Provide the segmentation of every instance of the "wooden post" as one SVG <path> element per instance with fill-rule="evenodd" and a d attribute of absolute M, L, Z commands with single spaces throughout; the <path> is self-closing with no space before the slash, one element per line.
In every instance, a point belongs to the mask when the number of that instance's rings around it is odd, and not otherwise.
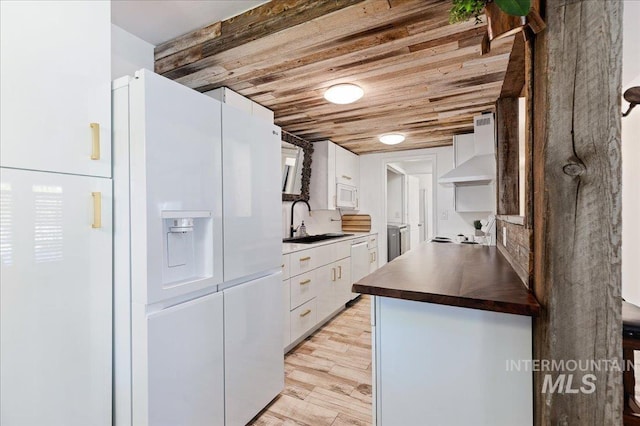
<path fill-rule="evenodd" d="M 534 292 L 543 307 L 543 313 L 534 326 L 534 358 L 554 361 L 603 360 L 622 362 L 621 327 L 621 154 L 620 149 L 622 26 L 622 1 L 546 0 L 547 29 L 536 37 L 534 55 L 534 142 L 533 155 L 534 191 Z M 608 369 L 573 372 L 573 386 L 578 393 L 568 393 L 565 381 L 564 391 L 542 393 L 546 374 L 557 380 L 559 374 L 572 371 L 538 372 L 534 374 L 535 424 L 540 425 L 622 425 L 622 373 Z M 586 374 L 594 374 L 595 392 L 587 393 L 579 389 Z"/>

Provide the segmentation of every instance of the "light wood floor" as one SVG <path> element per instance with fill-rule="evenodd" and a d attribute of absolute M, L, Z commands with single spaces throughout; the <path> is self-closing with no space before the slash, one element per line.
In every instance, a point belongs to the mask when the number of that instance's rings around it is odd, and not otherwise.
<path fill-rule="evenodd" d="M 252 424 L 261 426 L 270 425 L 307 425 L 311 426 L 372 425 L 372 392 L 370 304 L 370 297 L 362 295 L 356 302 L 295 348 L 285 358 L 285 389 L 277 398 Z"/>

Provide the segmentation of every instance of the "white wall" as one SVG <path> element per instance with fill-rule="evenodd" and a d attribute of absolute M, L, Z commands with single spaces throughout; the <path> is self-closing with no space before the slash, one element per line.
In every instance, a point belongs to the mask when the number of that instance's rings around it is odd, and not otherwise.
<path fill-rule="evenodd" d="M 640 131 L 640 106 L 637 106 L 630 115 L 622 119 L 622 270 L 622 296 L 633 304 L 640 305 L 640 269 L 637 264 L 640 257 L 640 202 L 640 191 L 637 186 L 640 181 Z M 623 57 L 623 91 L 630 87 L 640 86 L 640 25 L 640 2 L 634 1 L 624 1 Z M 622 104 L 623 112 L 627 109 L 628 103 L 623 100 Z"/>
<path fill-rule="evenodd" d="M 433 191 L 435 200 L 436 215 L 434 235 L 453 236 L 460 232 L 469 234 L 474 232 L 473 220 L 483 218 L 476 214 L 471 213 L 461 214 L 454 212 L 454 189 L 437 184 L 437 178 L 453 168 L 453 146 L 386 153 L 381 153 L 361 155 L 360 160 L 361 213 L 370 214 L 372 219 L 372 231 L 379 234 L 379 247 L 380 265 L 386 263 L 387 246 L 386 241 L 386 231 L 387 215 L 385 203 L 386 197 L 385 191 L 386 171 L 386 163 L 391 162 L 400 162 L 421 157 L 433 161 L 434 177 Z"/>
<path fill-rule="evenodd" d="M 142 68 L 154 70 L 154 46 L 117 26 L 112 24 L 111 29 L 112 52 L 111 71 L 111 77 L 114 79 L 127 75 L 133 75 L 134 72 Z"/>
<path fill-rule="evenodd" d="M 401 223 L 405 222 L 403 215 L 404 207 L 403 203 L 404 181 L 404 175 L 388 170 L 387 171 L 387 222 Z"/>

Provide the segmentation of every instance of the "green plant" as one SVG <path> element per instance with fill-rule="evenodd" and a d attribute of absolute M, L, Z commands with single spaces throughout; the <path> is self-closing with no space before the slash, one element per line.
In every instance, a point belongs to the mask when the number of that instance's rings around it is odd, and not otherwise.
<path fill-rule="evenodd" d="M 462 22 L 474 17 L 477 23 L 482 22 L 478 15 L 481 15 L 485 6 L 490 0 L 452 0 L 453 5 L 450 11 L 449 20 L 450 23 Z M 527 16 L 531 7 L 531 0 L 493 0 L 500 9 L 507 14 L 515 16 Z"/>

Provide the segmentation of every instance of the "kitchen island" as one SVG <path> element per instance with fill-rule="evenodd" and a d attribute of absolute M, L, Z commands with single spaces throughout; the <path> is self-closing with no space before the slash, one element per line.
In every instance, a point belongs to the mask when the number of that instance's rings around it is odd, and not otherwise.
<path fill-rule="evenodd" d="M 496 247 L 451 244 L 426 243 L 396 259 L 354 284 L 353 291 L 374 296 L 372 307 L 372 322 L 374 377 L 374 416 L 377 424 L 385 426 L 414 424 L 435 425 L 531 425 L 533 421 L 533 388 L 531 367 L 532 351 L 531 317 L 539 314 L 540 306 Z"/>

